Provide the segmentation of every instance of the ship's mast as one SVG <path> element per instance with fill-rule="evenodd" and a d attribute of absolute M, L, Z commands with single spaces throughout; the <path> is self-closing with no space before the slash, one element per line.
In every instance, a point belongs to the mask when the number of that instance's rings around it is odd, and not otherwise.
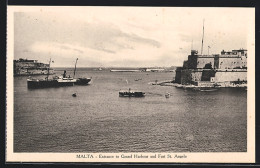
<path fill-rule="evenodd" d="M 73 79 L 75 76 L 76 70 L 76 66 L 78 58 L 77 57 L 75 65 Z"/>
<path fill-rule="evenodd" d="M 50 58 L 48 70 L 47 75 L 47 80 L 48 82 L 49 72 L 51 60 L 51 58 Z"/>
<path fill-rule="evenodd" d="M 203 53 L 203 46 L 204 34 L 204 18 L 203 21 L 203 28 L 202 41 L 201 52 L 201 56 Z"/>

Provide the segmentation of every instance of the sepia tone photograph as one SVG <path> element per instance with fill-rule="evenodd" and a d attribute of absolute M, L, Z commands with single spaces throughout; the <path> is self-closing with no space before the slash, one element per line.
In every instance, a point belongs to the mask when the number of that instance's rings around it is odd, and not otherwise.
<path fill-rule="evenodd" d="M 255 116 L 254 101 L 255 87 L 254 83 L 255 49 L 254 29 L 255 25 L 254 8 L 144 7 L 61 7 L 41 6 L 35 7 L 8 6 L 7 27 L 7 161 L 14 162 L 24 161 L 31 162 L 221 162 L 254 162 L 255 156 L 254 138 L 255 140 L 254 125 Z"/>

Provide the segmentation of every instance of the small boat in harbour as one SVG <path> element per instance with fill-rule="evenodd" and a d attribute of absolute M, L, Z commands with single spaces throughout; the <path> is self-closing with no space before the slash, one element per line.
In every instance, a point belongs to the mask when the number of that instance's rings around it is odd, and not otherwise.
<path fill-rule="evenodd" d="M 169 98 L 170 97 L 170 93 L 167 92 L 165 95 L 166 98 Z"/>
<path fill-rule="evenodd" d="M 144 97 L 145 95 L 145 93 L 140 91 L 132 91 L 129 87 L 129 90 L 120 90 L 119 93 L 119 97 Z"/>

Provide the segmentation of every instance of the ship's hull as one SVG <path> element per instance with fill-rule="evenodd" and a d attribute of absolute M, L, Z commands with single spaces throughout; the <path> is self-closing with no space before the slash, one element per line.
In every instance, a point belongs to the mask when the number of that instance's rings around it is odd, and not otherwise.
<path fill-rule="evenodd" d="M 75 83 L 77 85 L 88 85 L 91 80 L 91 78 L 78 78 Z"/>
<path fill-rule="evenodd" d="M 55 87 L 59 87 L 59 84 L 57 80 L 47 80 L 49 81 L 45 80 L 27 80 L 27 87 L 30 89 L 45 88 Z"/>
<path fill-rule="evenodd" d="M 73 86 L 76 81 L 76 80 L 61 81 L 59 80 L 29 80 L 28 78 L 27 83 L 27 87 L 30 89 L 48 88 L 54 87 L 58 87 Z"/>

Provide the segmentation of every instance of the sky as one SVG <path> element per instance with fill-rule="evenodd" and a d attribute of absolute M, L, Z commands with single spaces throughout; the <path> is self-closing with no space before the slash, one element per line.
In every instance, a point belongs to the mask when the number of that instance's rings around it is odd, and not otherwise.
<path fill-rule="evenodd" d="M 198 50 L 201 54 L 201 47 L 203 24 L 204 19 L 204 41 L 203 54 L 219 54 L 223 49 L 228 50 L 244 48 L 248 48 L 248 34 L 252 33 L 254 25 L 253 17 L 254 11 L 252 8 L 192 8 L 170 7 L 22 7 L 15 11 L 13 16 L 14 32 L 14 59 L 24 58 L 31 59 L 36 59 L 47 64 L 50 58 L 55 62 L 50 66 L 55 67 L 73 67 L 77 57 L 78 59 L 77 67 L 150 67 L 181 66 L 189 54 L 191 49 Z"/>

